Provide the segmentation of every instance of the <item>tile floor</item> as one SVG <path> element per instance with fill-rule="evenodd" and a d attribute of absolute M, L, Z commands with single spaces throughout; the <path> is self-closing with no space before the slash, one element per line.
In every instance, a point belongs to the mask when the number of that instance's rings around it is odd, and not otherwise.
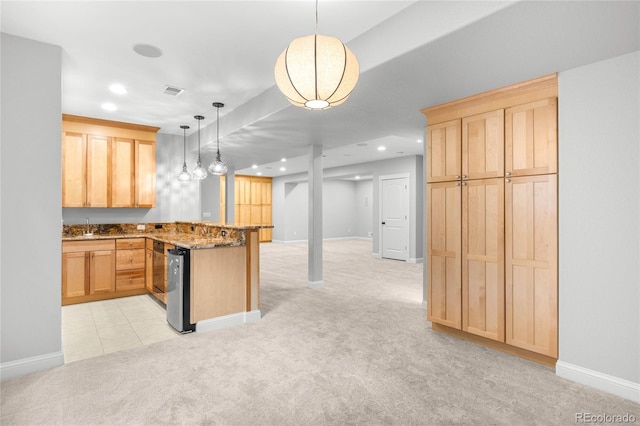
<path fill-rule="evenodd" d="M 135 296 L 66 306 L 62 306 L 62 343 L 65 363 L 93 357 L 142 345 L 146 345 L 180 336 L 166 321 L 166 311 L 149 295 Z"/>

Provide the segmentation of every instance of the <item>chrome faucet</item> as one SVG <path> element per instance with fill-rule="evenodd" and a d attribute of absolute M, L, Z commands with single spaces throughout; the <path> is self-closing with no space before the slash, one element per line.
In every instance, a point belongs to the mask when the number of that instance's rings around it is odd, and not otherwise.
<path fill-rule="evenodd" d="M 85 234 L 87 235 L 91 234 L 89 224 L 89 219 L 87 216 L 86 221 L 86 225 Z"/>

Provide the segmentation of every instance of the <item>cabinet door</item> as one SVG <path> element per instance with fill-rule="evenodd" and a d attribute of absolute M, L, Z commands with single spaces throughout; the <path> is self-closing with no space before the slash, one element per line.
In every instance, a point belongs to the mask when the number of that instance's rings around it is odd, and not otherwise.
<path fill-rule="evenodd" d="M 156 173 L 156 161 L 155 142 L 151 141 L 136 141 L 135 145 L 136 149 L 135 156 L 135 181 L 136 207 L 143 208 L 148 208 L 155 207 L 156 187 L 155 181 Z"/>
<path fill-rule="evenodd" d="M 427 275 L 428 297 L 428 320 L 461 330 L 461 314 L 461 191 L 460 182 L 427 184 Z"/>
<path fill-rule="evenodd" d="M 506 343 L 552 357 L 557 357 L 557 210 L 557 175 L 540 175 L 542 176 L 521 177 L 505 180 L 505 255 L 506 269 Z"/>
<path fill-rule="evenodd" d="M 145 269 L 145 286 L 147 290 L 151 293 L 153 292 L 153 250 L 147 248 L 146 252 Z"/>
<path fill-rule="evenodd" d="M 86 138 L 82 133 L 64 132 L 62 138 L 62 207 L 85 207 L 86 201 Z"/>
<path fill-rule="evenodd" d="M 504 174 L 504 110 L 501 109 L 462 119 L 462 180 L 502 177 Z"/>
<path fill-rule="evenodd" d="M 107 293 L 115 291 L 115 255 L 114 251 L 96 251 L 90 253 L 90 294 Z"/>
<path fill-rule="evenodd" d="M 519 176 L 557 173 L 557 98 L 550 98 L 510 108 L 505 111 L 505 170 L 508 176 Z"/>
<path fill-rule="evenodd" d="M 461 120 L 456 119 L 448 122 L 432 125 L 427 127 L 427 182 L 434 182 L 451 181 L 460 179 L 461 173 Z"/>
<path fill-rule="evenodd" d="M 91 135 L 87 135 L 87 184 L 86 207 L 109 207 L 110 199 L 110 138 L 102 136 Z"/>
<path fill-rule="evenodd" d="M 463 330 L 478 335 L 495 340 L 504 342 L 504 179 L 497 178 L 462 182 L 462 282 Z"/>
<path fill-rule="evenodd" d="M 84 252 L 62 253 L 62 299 L 73 297 L 83 296 L 89 293 L 88 282 L 89 270 L 88 253 Z"/>
<path fill-rule="evenodd" d="M 134 207 L 135 202 L 134 195 L 135 162 L 134 161 L 135 144 L 133 139 L 114 138 L 112 144 L 112 174 L 111 178 L 112 194 L 111 207 Z"/>

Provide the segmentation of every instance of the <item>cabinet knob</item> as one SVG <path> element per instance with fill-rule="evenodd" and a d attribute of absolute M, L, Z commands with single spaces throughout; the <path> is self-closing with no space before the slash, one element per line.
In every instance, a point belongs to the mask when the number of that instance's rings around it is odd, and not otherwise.
<path fill-rule="evenodd" d="M 455 178 L 456 179 L 460 179 L 460 175 L 456 175 Z"/>
<path fill-rule="evenodd" d="M 462 184 L 460 182 L 456 182 L 455 186 L 458 187 Z"/>
<path fill-rule="evenodd" d="M 507 176 L 511 176 L 512 173 L 510 172 L 506 172 L 505 175 Z"/>
<path fill-rule="evenodd" d="M 463 181 L 462 186 L 466 186 L 467 184 L 468 183 L 464 182 Z"/>
<path fill-rule="evenodd" d="M 467 179 L 467 175 L 462 175 L 462 179 Z"/>
<path fill-rule="evenodd" d="M 510 183 L 511 181 L 512 180 L 507 178 L 505 181 L 506 183 Z"/>

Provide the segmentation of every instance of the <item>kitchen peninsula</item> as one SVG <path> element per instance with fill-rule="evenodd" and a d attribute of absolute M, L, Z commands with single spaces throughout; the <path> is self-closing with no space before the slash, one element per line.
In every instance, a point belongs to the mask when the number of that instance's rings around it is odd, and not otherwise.
<path fill-rule="evenodd" d="M 240 225 L 205 222 L 173 222 L 167 223 L 119 224 L 63 225 L 62 236 L 62 305 L 151 293 L 163 302 L 167 301 L 154 288 L 154 270 L 164 274 L 166 270 L 166 261 L 154 261 L 153 250 L 159 243 L 166 248 L 180 247 L 190 250 L 190 319 L 192 324 L 196 324 L 196 331 L 204 331 L 225 326 L 260 320 L 261 314 L 259 308 L 259 229 L 273 227 L 269 225 Z"/>

